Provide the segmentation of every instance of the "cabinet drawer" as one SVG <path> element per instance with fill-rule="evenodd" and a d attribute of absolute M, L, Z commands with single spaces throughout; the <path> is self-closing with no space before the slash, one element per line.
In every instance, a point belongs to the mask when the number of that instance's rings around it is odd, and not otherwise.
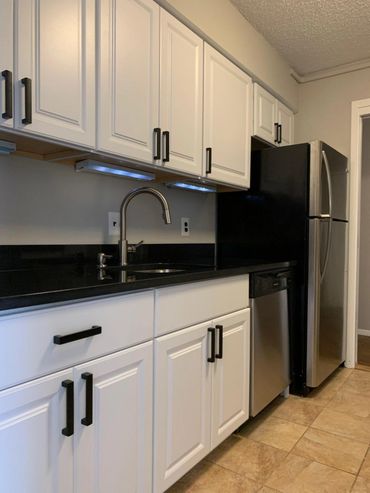
<path fill-rule="evenodd" d="M 3 370 L 0 374 L 0 389 L 4 388 L 89 360 L 153 338 L 154 291 L 145 292 L 73 304 L 56 308 L 44 309 L 0 318 L 0 359 Z M 101 334 L 77 340 L 60 345 L 54 343 L 54 336 L 89 330 L 92 326 L 100 326 L 102 330 Z"/>
<path fill-rule="evenodd" d="M 221 315 L 239 310 L 249 306 L 249 275 L 244 275 L 208 281 L 198 282 L 184 285 L 159 289 L 155 291 L 155 300 L 156 304 L 155 317 L 155 335 L 157 336 L 205 321 L 212 319 Z"/>

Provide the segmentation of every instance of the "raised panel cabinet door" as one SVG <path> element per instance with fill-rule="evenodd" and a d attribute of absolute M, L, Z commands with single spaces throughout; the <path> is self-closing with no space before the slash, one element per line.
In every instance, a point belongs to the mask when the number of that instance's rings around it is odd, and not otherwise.
<path fill-rule="evenodd" d="M 280 144 L 281 146 L 286 145 L 290 145 L 294 143 L 294 115 L 292 111 L 284 105 L 278 101 L 277 104 L 277 120 L 281 127 Z"/>
<path fill-rule="evenodd" d="M 16 127 L 24 131 L 90 147 L 95 145 L 95 0 L 18 0 L 16 16 L 17 40 L 16 62 L 17 68 L 16 80 L 17 108 Z"/>
<path fill-rule="evenodd" d="M 0 85 L 0 126 L 13 127 L 13 116 L 14 110 L 13 93 L 14 95 L 13 86 L 14 73 L 13 70 L 14 65 L 13 62 L 13 0 L 2 0 L 0 3 Z"/>
<path fill-rule="evenodd" d="M 151 0 L 101 0 L 98 15 L 100 25 L 98 83 L 98 148 L 142 161 L 154 163 L 159 152 L 156 135 L 154 129 L 158 127 L 159 119 L 159 6 Z"/>
<path fill-rule="evenodd" d="M 214 363 L 210 363 L 206 360 L 209 356 L 209 341 L 208 328 L 211 324 L 203 323 L 159 338 L 155 341 L 155 360 L 154 393 L 155 397 L 154 412 L 154 492 L 162 493 L 204 457 L 210 451 L 210 403 L 211 375 Z"/>
<path fill-rule="evenodd" d="M 15 493 L 73 493 L 73 445 L 74 435 L 66 436 L 61 432 L 67 426 L 67 388 L 62 386 L 62 382 L 72 382 L 73 375 L 71 370 L 66 370 L 0 392 L 0 491 Z M 69 399 L 68 404 L 72 405 Z"/>
<path fill-rule="evenodd" d="M 76 402 L 76 423 L 78 427 L 76 437 L 77 446 L 75 467 L 76 493 L 146 493 L 152 491 L 152 412 L 153 344 L 151 341 L 79 366 L 74 369 L 77 397 Z"/>
<path fill-rule="evenodd" d="M 170 133 L 163 136 L 163 143 L 162 160 L 166 168 L 177 170 L 198 176 L 202 175 L 202 132 L 203 110 L 203 40 L 171 15 L 161 9 L 161 28 L 160 41 L 161 45 L 160 94 L 160 124 L 162 131 Z"/>
<path fill-rule="evenodd" d="M 277 127 L 277 102 L 276 98 L 263 88 L 256 83 L 253 85 L 254 89 L 254 127 L 253 134 L 265 140 L 266 141 L 276 145 L 278 140 Z"/>
<path fill-rule="evenodd" d="M 252 79 L 222 55 L 211 47 L 205 44 L 204 129 L 204 157 L 206 165 L 206 173 L 208 177 L 222 182 L 248 188 L 250 183 L 250 161 L 252 122 Z"/>
<path fill-rule="evenodd" d="M 214 374 L 212 398 L 212 423 L 211 444 L 213 449 L 249 418 L 250 345 L 250 308 L 215 319 L 212 323 L 216 329 L 216 362 L 214 368 Z"/>

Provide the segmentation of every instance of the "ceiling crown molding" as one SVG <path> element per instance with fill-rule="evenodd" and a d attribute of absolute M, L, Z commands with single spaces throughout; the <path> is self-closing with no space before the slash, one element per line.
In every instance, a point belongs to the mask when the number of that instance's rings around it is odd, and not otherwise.
<path fill-rule="evenodd" d="M 370 68 L 370 57 L 362 60 L 357 61 L 322 70 L 310 73 L 303 75 L 298 74 L 294 69 L 291 69 L 291 75 L 297 82 L 301 84 L 313 81 L 331 77 L 364 69 Z"/>

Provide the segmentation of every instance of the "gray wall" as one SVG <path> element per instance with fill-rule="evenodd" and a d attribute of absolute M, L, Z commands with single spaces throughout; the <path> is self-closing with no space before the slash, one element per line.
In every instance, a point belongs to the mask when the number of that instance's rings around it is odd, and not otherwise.
<path fill-rule="evenodd" d="M 360 242 L 359 290 L 359 301 L 358 328 L 361 330 L 368 330 L 370 335 L 370 119 L 364 120 L 363 135 L 362 162 L 361 202 Z"/>
<path fill-rule="evenodd" d="M 73 166 L 65 164 L 45 162 L 17 156 L 5 157 L 0 155 L 0 244 L 85 244 L 116 243 L 117 237 L 108 237 L 108 211 L 118 211 L 123 197 L 132 189 L 149 184 L 141 182 L 87 173 L 75 173 Z M 170 204 L 173 220 L 171 225 L 165 225 L 162 220 L 160 203 L 152 196 L 142 196 L 135 198 L 128 207 L 128 238 L 131 243 L 144 239 L 147 243 L 201 243 L 214 242 L 215 236 L 214 220 L 215 216 L 215 194 L 210 194 L 169 189 L 162 185 L 154 184 L 155 187 L 164 192 Z M 191 222 L 191 235 L 185 238 L 180 235 L 180 217 L 189 217 Z"/>

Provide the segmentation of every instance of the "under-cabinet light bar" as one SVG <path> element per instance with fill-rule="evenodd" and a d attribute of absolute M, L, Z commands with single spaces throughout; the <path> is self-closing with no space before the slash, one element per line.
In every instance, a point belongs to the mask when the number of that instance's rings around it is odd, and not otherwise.
<path fill-rule="evenodd" d="M 123 167 L 118 165 L 111 164 L 93 160 L 85 160 L 75 163 L 75 170 L 78 172 L 83 171 L 104 174 L 118 177 L 135 179 L 138 180 L 151 181 L 155 179 L 155 175 L 153 173 L 141 171 Z"/>
<path fill-rule="evenodd" d="M 216 188 L 207 185 L 190 182 L 169 182 L 171 183 L 166 183 L 166 186 L 170 188 L 178 188 L 186 190 L 204 192 L 208 193 L 212 193 L 216 192 Z"/>
<path fill-rule="evenodd" d="M 16 151 L 16 145 L 15 143 L 6 141 L 0 140 L 0 155 L 8 155 L 11 153 Z"/>

